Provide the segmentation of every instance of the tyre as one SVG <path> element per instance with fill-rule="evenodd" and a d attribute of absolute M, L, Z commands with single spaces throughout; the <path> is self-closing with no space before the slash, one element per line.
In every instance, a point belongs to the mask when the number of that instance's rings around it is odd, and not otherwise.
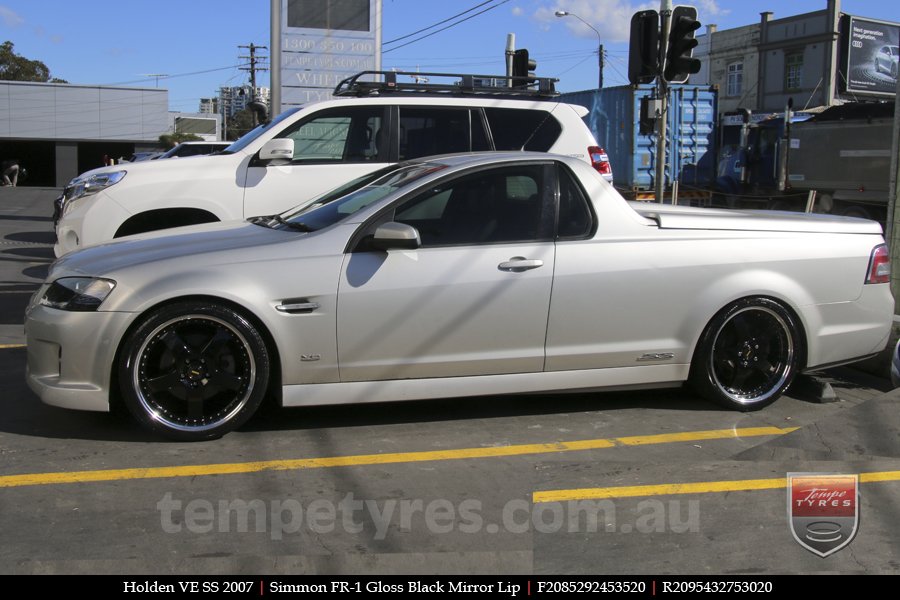
<path fill-rule="evenodd" d="M 729 408 L 744 411 L 758 410 L 776 401 L 791 383 L 801 366 L 802 343 L 795 317 L 778 302 L 765 298 L 747 298 L 736 302 L 719 312 L 708 325 L 700 339 L 691 367 L 690 382 L 696 391 L 705 397 Z"/>
<path fill-rule="evenodd" d="M 181 441 L 197 441 L 217 438 L 241 425 L 255 413 L 266 393 L 270 368 L 269 354 L 261 336 L 244 316 L 227 306 L 197 301 L 168 305 L 149 313 L 125 339 L 118 364 L 118 377 L 123 403 L 140 424 L 158 434 Z"/>
<path fill-rule="evenodd" d="M 870 212 L 863 207 L 859 206 L 850 206 L 840 209 L 840 215 L 843 216 L 868 219 L 872 219 Z"/>

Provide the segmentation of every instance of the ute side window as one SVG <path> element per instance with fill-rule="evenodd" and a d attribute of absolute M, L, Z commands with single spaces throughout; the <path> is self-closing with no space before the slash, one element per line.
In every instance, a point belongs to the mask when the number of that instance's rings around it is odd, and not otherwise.
<path fill-rule="evenodd" d="M 423 247 L 549 241 L 552 237 L 552 203 L 545 201 L 546 166 L 541 163 L 491 169 L 440 184 L 396 207 L 393 220 L 419 229 Z"/>
<path fill-rule="evenodd" d="M 384 122 L 384 107 L 375 106 L 371 107 L 348 107 L 326 110 L 316 114 L 282 133 L 277 137 L 294 139 L 293 163 L 339 163 L 386 162 L 386 158 L 380 158 L 388 150 L 379 143 L 383 136 L 381 132 Z"/>
<path fill-rule="evenodd" d="M 549 111 L 537 110 L 497 108 L 486 108 L 485 111 L 496 150 L 509 150 L 516 151 L 523 150 L 545 152 L 550 150 L 562 133 L 562 127 Z"/>
<path fill-rule="evenodd" d="M 587 197 L 583 190 L 569 170 L 560 164 L 558 168 L 559 190 L 559 213 L 557 229 L 557 239 L 562 240 L 583 239 L 593 233 L 593 220 Z"/>

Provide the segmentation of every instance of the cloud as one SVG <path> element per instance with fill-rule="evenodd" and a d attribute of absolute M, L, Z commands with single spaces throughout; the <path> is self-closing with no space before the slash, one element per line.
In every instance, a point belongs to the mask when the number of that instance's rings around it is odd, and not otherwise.
<path fill-rule="evenodd" d="M 512 8 L 511 12 L 513 16 L 518 17 L 523 15 L 524 14 L 524 10 L 520 7 L 516 6 L 516 7 Z"/>
<path fill-rule="evenodd" d="M 19 14 L 5 6 L 0 5 L 0 18 L 6 27 L 15 28 L 24 24 L 24 19 Z"/>
<path fill-rule="evenodd" d="M 0 5 L 0 23 L 11 29 L 20 27 L 26 24 L 26 20 L 18 13 L 4 5 Z M 61 44 L 65 38 L 61 35 L 48 33 L 42 25 L 35 25 L 28 27 L 36 37 L 49 39 L 52 44 Z"/>
<path fill-rule="evenodd" d="M 659 10 L 660 1 L 633 2 L 626 0 L 557 0 L 542 6 L 535 11 L 532 17 L 548 29 L 554 21 L 564 21 L 566 26 L 576 36 L 588 38 L 598 35 L 575 17 L 556 17 L 555 12 L 560 10 L 572 13 L 596 28 L 605 43 L 624 42 L 628 41 L 631 17 L 636 12 L 650 9 Z M 687 3 L 698 7 L 699 14 L 709 16 L 727 14 L 727 10 L 721 8 L 715 0 L 695 0 Z"/>

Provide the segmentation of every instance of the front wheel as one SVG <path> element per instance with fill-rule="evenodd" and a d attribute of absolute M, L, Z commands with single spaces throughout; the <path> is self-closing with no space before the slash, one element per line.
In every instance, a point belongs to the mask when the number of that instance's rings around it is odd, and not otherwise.
<path fill-rule="evenodd" d="M 799 329 L 792 314 L 779 303 L 767 298 L 748 298 L 736 302 L 719 312 L 709 324 L 700 339 L 691 367 L 690 384 L 702 395 L 726 407 L 742 411 L 758 410 L 777 400 L 792 382 L 800 367 L 802 350 Z"/>
<path fill-rule="evenodd" d="M 217 438 L 244 423 L 257 409 L 265 396 L 269 374 L 269 355 L 262 337 L 247 319 L 230 307 L 207 302 L 183 302 L 162 307 L 146 316 L 125 340 L 118 367 L 119 383 L 124 404 L 142 425 L 159 434 L 182 441 L 197 441 Z"/>

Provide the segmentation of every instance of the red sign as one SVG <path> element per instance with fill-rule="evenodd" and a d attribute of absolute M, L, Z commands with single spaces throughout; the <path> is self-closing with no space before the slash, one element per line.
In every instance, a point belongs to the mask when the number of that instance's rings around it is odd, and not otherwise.
<path fill-rule="evenodd" d="M 848 544 L 856 534 L 858 523 L 858 475 L 829 475 L 806 473 L 788 473 L 788 515 L 793 536 L 797 542 L 812 552 L 824 557 L 836 552 Z"/>

